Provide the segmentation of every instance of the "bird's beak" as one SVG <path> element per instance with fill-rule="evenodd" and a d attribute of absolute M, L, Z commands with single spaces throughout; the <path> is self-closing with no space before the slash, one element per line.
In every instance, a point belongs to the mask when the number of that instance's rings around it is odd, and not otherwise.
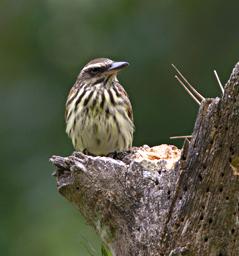
<path fill-rule="evenodd" d="M 112 72 L 118 71 L 129 65 L 129 63 L 127 62 L 113 62 L 110 67 L 109 67 L 107 71 L 111 72 L 114 71 Z"/>

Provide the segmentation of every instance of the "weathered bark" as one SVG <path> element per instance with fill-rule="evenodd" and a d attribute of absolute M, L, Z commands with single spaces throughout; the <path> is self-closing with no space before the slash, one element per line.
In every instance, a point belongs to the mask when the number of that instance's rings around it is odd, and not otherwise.
<path fill-rule="evenodd" d="M 120 256 L 137 255 L 171 255 L 208 255 L 212 256 L 239 255 L 239 157 L 239 62 L 225 87 L 225 92 L 221 99 L 207 99 L 201 104 L 190 143 L 185 143 L 181 153 L 175 146 L 162 145 L 151 149 L 149 147 L 135 148 L 130 152 L 117 155 L 118 160 L 107 157 L 97 157 L 87 156 L 81 153 L 75 153 L 68 157 L 53 156 L 51 160 L 57 168 L 57 186 L 60 193 L 77 206 L 90 225 L 94 226 L 99 233 L 104 243 L 108 245 L 114 255 Z"/>

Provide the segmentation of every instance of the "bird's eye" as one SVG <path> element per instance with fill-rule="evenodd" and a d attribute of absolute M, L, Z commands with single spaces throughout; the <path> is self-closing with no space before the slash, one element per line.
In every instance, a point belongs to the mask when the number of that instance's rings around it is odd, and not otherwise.
<path fill-rule="evenodd" d="M 89 70 L 91 74 L 96 74 L 102 71 L 102 68 L 100 67 L 96 67 L 92 68 Z"/>

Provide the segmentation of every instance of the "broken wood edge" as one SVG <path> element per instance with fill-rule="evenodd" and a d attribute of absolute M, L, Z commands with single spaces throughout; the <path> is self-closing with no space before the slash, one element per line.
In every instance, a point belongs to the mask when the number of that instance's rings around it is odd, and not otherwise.
<path fill-rule="evenodd" d="M 175 253 L 182 247 L 187 251 L 193 250 L 193 244 L 189 245 L 182 239 L 175 240 L 176 242 L 170 244 L 170 239 L 172 239 L 172 233 L 176 239 L 182 230 L 178 229 L 171 229 L 178 221 L 174 214 L 178 217 L 182 215 L 185 205 L 182 205 L 179 194 L 183 189 L 182 184 L 193 175 L 190 171 L 190 156 L 194 155 L 198 158 L 192 146 L 202 137 L 207 129 L 212 130 L 212 126 L 204 124 L 205 120 L 209 121 L 212 116 L 226 110 L 228 106 L 233 107 L 229 100 L 234 100 L 234 103 L 238 102 L 238 90 L 239 64 L 237 64 L 228 82 L 225 87 L 225 92 L 222 99 L 207 99 L 202 102 L 195 125 L 193 135 L 191 142 L 186 141 L 183 147 L 181 156 L 179 160 L 175 161 L 174 167 L 169 170 L 166 169 L 167 161 L 163 160 L 158 162 L 156 166 L 145 160 L 138 162 L 133 158 L 134 154 L 126 154 L 120 161 L 103 157 L 94 157 L 86 156 L 80 153 L 74 153 L 72 156 L 65 158 L 55 156 L 50 161 L 58 168 L 57 175 L 57 181 L 59 192 L 70 201 L 76 205 L 89 224 L 95 227 L 104 242 L 108 245 L 113 255 L 154 255 L 180 255 Z M 166 194 L 170 190 L 170 197 L 167 204 Z M 160 208 L 157 212 L 158 216 L 152 216 L 155 212 L 156 207 Z M 158 186 L 162 188 L 160 193 L 154 188 Z M 99 193 L 103 193 L 103 197 L 98 197 Z M 239 150 L 234 150 L 237 156 Z M 234 121 L 230 119 L 232 127 Z M 158 177 L 159 172 L 164 174 Z M 157 173 L 151 170 L 157 169 Z M 148 204 L 152 205 L 144 208 Z M 190 188 L 188 191 L 184 191 L 190 193 Z M 234 180 L 234 184 L 238 181 Z M 187 204 L 187 200 L 183 203 Z M 150 210 L 150 214 L 146 213 Z M 192 251 L 189 253 L 196 253 Z M 143 222 L 147 219 L 146 223 Z"/>

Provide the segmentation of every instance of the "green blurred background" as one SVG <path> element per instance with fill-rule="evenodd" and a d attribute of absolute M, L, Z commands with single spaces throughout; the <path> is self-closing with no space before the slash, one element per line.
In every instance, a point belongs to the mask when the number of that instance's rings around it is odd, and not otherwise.
<path fill-rule="evenodd" d="M 174 72 L 171 67 L 171 63 L 176 64 L 186 76 L 206 98 L 221 95 L 213 74 L 213 69 L 217 70 L 223 83 L 227 80 L 234 65 L 238 59 L 239 42 L 238 19 L 239 1 L 180 1 L 166 0 L 162 1 L 116 0 L 4 0 L 0 1 L 0 61 L 1 153 L 0 236 L 0 255 L 7 256 L 19 255 L 54 256 L 78 256 L 99 255 L 99 241 L 97 235 L 85 223 L 75 208 L 57 193 L 54 178 L 50 176 L 53 168 L 47 160 L 52 154 L 67 155 L 73 151 L 70 141 L 65 134 L 64 113 L 64 106 L 67 94 L 82 66 L 94 57 L 109 57 L 115 60 L 128 60 L 131 65 L 121 73 L 119 78 L 129 94 L 133 105 L 136 128 L 134 145 L 154 145 L 171 142 L 181 147 L 181 141 L 170 141 L 169 136 L 191 134 L 198 107 L 178 85 L 174 78 Z"/>

